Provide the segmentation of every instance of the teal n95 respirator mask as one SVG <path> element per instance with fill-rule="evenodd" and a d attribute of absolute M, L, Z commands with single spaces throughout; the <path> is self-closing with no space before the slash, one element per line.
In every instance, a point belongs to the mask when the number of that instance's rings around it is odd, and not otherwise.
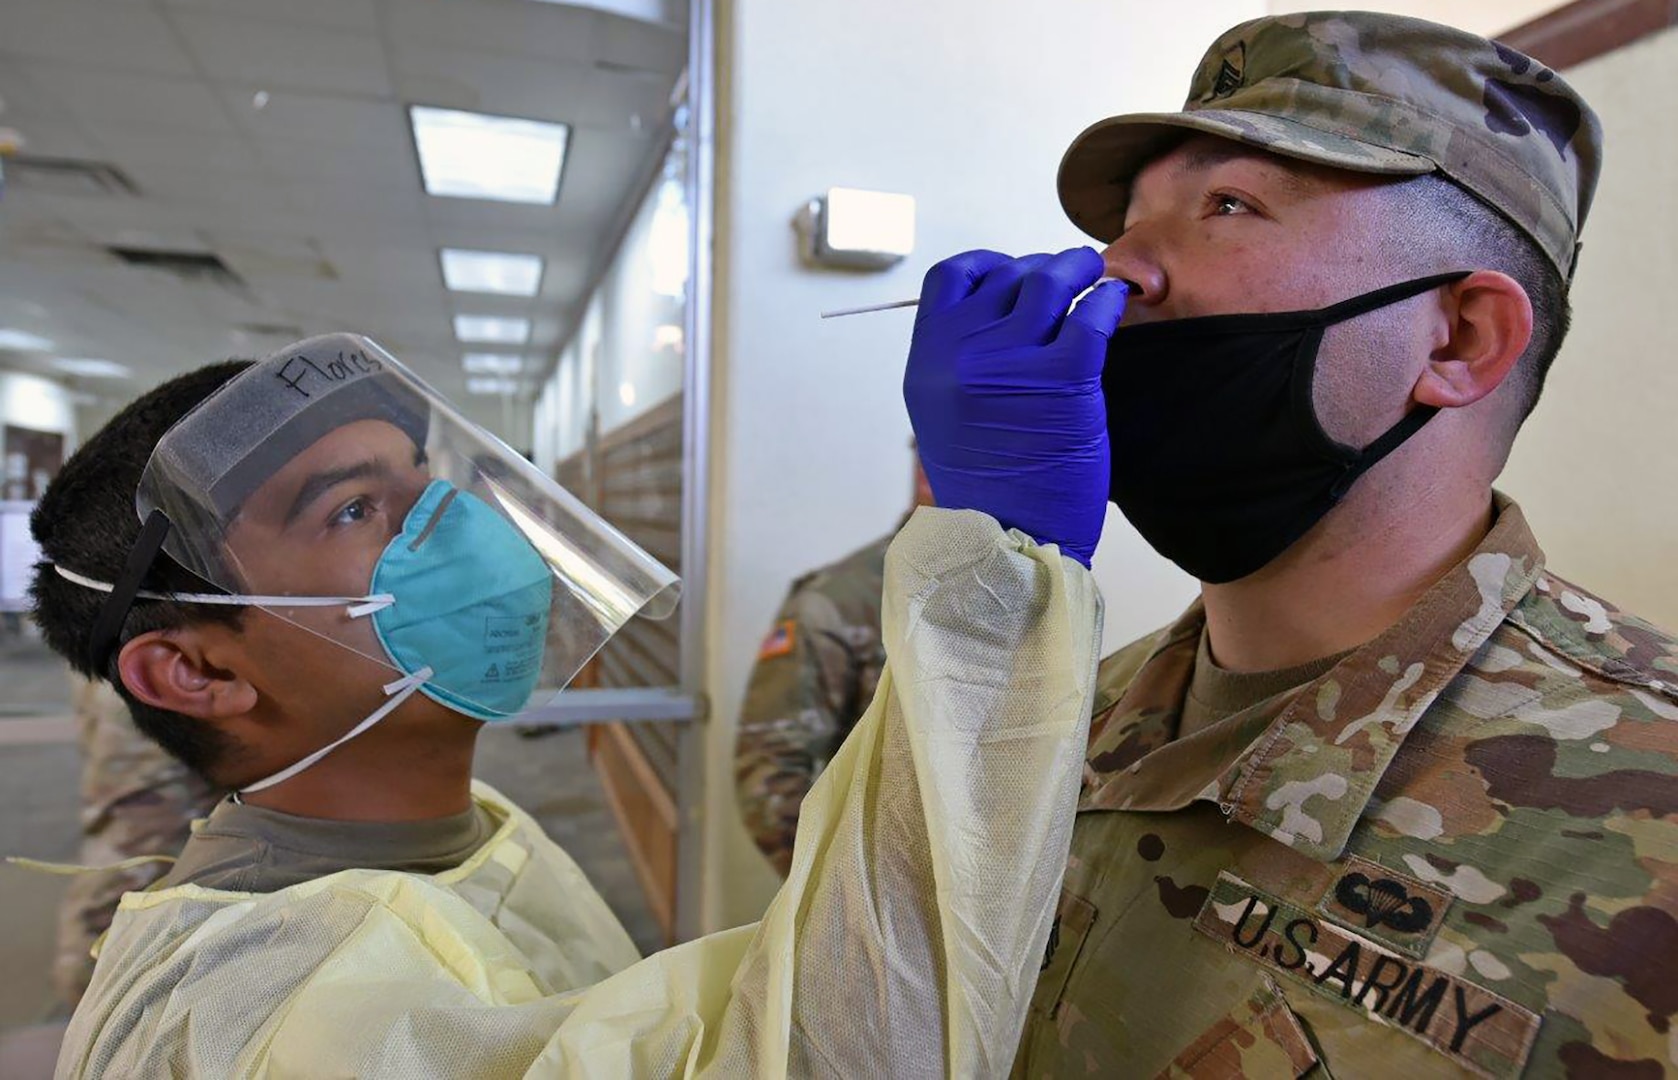
<path fill-rule="evenodd" d="M 680 593 L 677 577 L 528 462 L 469 420 L 386 351 L 364 336 L 339 334 L 308 339 L 261 360 L 217 391 L 165 433 L 144 470 L 136 500 L 142 531 L 120 582 L 98 583 L 60 566 L 60 575 L 111 594 L 93 634 L 95 670 L 104 670 L 135 599 L 159 598 L 254 607 L 387 672 L 383 703 L 342 737 L 277 774 L 242 789 L 256 791 L 290 778 L 382 720 L 416 692 L 477 721 L 501 722 L 552 698 L 630 617 L 668 617 Z M 145 573 L 160 552 L 223 592 L 162 595 L 144 588 Z"/>

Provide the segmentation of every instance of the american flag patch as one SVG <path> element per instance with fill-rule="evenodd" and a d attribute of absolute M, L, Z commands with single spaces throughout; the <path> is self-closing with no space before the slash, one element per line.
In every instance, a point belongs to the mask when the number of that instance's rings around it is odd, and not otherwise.
<path fill-rule="evenodd" d="M 789 654 L 794 650 L 795 624 L 793 620 L 785 620 L 777 625 L 765 638 L 761 644 L 758 660 L 771 659 Z"/>

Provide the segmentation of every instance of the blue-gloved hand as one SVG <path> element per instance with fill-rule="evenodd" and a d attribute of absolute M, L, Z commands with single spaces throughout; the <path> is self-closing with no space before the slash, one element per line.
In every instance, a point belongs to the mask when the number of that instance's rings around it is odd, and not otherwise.
<path fill-rule="evenodd" d="M 924 468 L 939 507 L 979 510 L 1088 566 L 1102 530 L 1109 485 L 1109 446 L 1101 381 L 1108 339 L 1123 315 L 1127 287 L 1120 281 L 1103 282 L 1069 312 L 1073 299 L 1103 276 L 1103 259 L 1090 248 L 1076 248 L 1054 255 L 1033 255 L 1015 259 L 990 251 L 965 252 L 932 266 L 923 284 L 904 383 L 905 398 Z"/>

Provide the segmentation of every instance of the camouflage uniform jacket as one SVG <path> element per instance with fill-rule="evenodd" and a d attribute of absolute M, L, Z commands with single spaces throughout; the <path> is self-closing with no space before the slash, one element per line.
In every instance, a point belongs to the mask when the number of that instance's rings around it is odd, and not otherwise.
<path fill-rule="evenodd" d="M 1496 523 L 1477 551 L 1431 588 L 1400 622 L 1316 680 L 1180 739 L 1177 720 L 1204 619 L 1198 604 L 1174 625 L 1107 658 L 1100 672 L 1086 776 L 1063 895 L 1018 1058 L 1015 1075 L 1206 1076 L 1663 1076 L 1678 1064 L 1678 641 L 1552 575 L 1519 509 L 1500 495 Z"/>
<path fill-rule="evenodd" d="M 789 867 L 798 814 L 804 795 L 871 702 L 885 659 L 879 628 L 885 553 L 896 532 L 794 582 L 760 651 L 749 682 L 738 729 L 735 770 L 737 799 L 749 833 L 784 877 Z"/>
<path fill-rule="evenodd" d="M 82 754 L 81 803 L 82 844 L 79 861 L 88 867 L 109 867 L 134 857 L 178 855 L 188 839 L 192 822 L 209 814 L 220 794 L 136 727 L 126 703 L 108 683 L 75 678 L 74 702 Z M 71 880 L 59 907 L 58 950 L 52 974 L 59 999 L 73 1010 L 90 983 L 95 963 L 90 952 L 96 940 L 109 928 L 122 894 L 143 889 L 168 871 L 167 860 L 115 870 L 81 873 Z"/>

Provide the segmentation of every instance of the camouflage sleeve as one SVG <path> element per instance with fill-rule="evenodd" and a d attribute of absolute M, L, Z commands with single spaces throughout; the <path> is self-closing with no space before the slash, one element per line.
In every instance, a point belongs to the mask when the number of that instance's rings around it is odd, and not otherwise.
<path fill-rule="evenodd" d="M 800 805 L 815 778 L 837 750 L 852 722 L 858 666 L 837 607 L 819 590 L 795 585 L 761 646 L 748 686 L 738 728 L 735 761 L 736 793 L 743 819 L 755 842 L 783 876 L 788 872 Z"/>
<path fill-rule="evenodd" d="M 74 700 L 82 755 L 81 824 L 84 837 L 79 861 L 86 866 L 105 866 L 139 855 L 178 855 L 188 837 L 191 820 L 207 815 L 218 797 L 208 784 L 137 729 L 125 703 L 107 683 L 78 680 Z M 87 987 L 94 966 L 89 950 L 109 926 L 122 893 L 144 888 L 169 870 L 166 862 L 156 862 L 121 871 L 81 873 L 72 880 L 60 905 L 57 950 L 53 973 L 55 991 L 73 1009 Z"/>

